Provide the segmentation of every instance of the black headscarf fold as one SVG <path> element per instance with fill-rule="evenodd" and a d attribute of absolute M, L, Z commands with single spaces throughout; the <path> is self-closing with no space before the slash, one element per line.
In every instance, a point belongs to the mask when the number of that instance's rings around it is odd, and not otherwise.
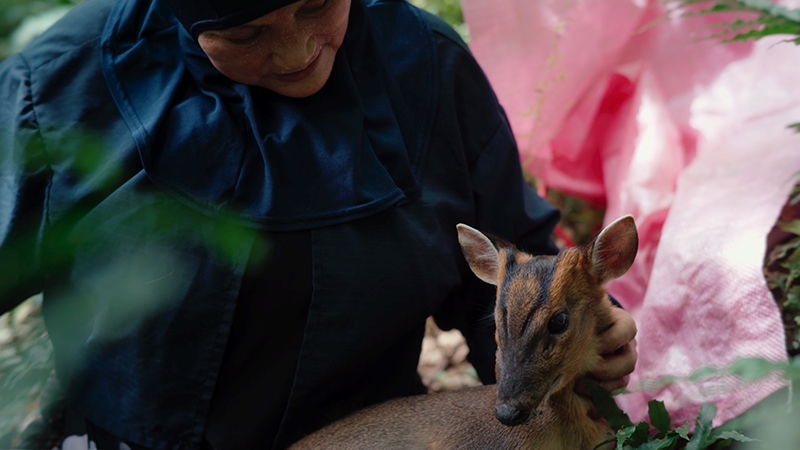
<path fill-rule="evenodd" d="M 175 16 L 195 40 L 202 31 L 222 29 L 242 25 L 287 5 L 300 0 L 262 0 L 258 1 L 248 0 L 160 0 L 166 3 Z"/>

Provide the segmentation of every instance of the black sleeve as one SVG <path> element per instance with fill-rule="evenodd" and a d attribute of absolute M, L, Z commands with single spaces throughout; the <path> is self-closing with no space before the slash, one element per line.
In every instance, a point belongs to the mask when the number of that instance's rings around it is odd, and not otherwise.
<path fill-rule="evenodd" d="M 534 254 L 555 254 L 558 250 L 549 238 L 559 218 L 559 212 L 540 197 L 524 180 L 515 139 L 506 117 L 481 69 L 459 37 L 440 19 L 428 15 L 428 19 L 439 38 L 439 63 L 443 79 L 441 89 L 445 104 L 441 106 L 441 111 L 453 111 L 458 132 L 457 142 L 463 149 L 468 168 L 473 201 L 474 223 L 467 224 L 514 243 L 521 249 Z M 470 349 L 469 358 L 483 383 L 495 382 L 495 350 L 493 313 L 495 298 L 495 287 L 483 282 L 469 272 L 458 294 L 448 301 L 433 317 L 442 329 L 458 328 L 464 334 Z"/>
<path fill-rule="evenodd" d="M 0 64 L 0 91 L 5 101 L 0 111 L 0 269 L 0 314 L 10 310 L 28 297 L 42 291 L 43 277 L 41 264 L 42 258 L 42 234 L 46 221 L 46 201 L 52 175 L 46 156 L 31 96 L 30 69 L 21 55 L 15 55 Z"/>
<path fill-rule="evenodd" d="M 519 248 L 533 254 L 555 254 L 557 249 L 549 237 L 559 218 L 559 212 L 538 196 L 523 178 L 516 145 L 505 119 L 489 144 L 480 155 L 472 171 L 472 179 L 478 229 L 514 242 Z M 467 339 L 470 350 L 469 357 L 481 380 L 487 384 L 495 382 L 495 349 L 493 313 L 495 298 L 495 286 L 487 284 L 473 276 L 465 293 L 464 305 L 466 309 L 466 317 L 459 328 Z"/>
<path fill-rule="evenodd" d="M 492 139 L 481 153 L 472 169 L 472 184 L 474 192 L 477 226 L 480 230 L 503 238 L 513 243 L 520 249 L 535 255 L 548 254 L 555 254 L 559 251 L 550 238 L 553 230 L 559 219 L 559 212 L 542 198 L 525 182 L 514 137 L 503 112 L 497 105 L 502 120 Z"/>

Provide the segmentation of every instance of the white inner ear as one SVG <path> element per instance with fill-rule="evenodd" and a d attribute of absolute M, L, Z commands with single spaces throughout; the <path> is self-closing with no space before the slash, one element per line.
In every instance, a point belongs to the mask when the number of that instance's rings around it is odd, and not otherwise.
<path fill-rule="evenodd" d="M 621 276 L 629 269 L 635 258 L 638 247 L 638 236 L 632 215 L 626 215 L 616 220 L 603 229 L 596 239 L 592 250 L 592 264 L 594 273 L 600 277 L 602 284 Z"/>
<path fill-rule="evenodd" d="M 471 269 L 476 276 L 483 281 L 496 286 L 498 282 L 499 264 L 499 258 L 498 251 L 488 238 L 479 231 L 464 224 L 457 224 L 458 239 L 465 257 Z"/>

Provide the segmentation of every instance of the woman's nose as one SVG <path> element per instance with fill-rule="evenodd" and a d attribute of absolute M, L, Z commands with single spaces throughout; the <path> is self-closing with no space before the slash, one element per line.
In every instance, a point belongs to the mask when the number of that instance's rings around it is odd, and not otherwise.
<path fill-rule="evenodd" d="M 312 62 L 317 50 L 317 45 L 310 33 L 303 33 L 301 29 L 294 32 L 281 33 L 280 38 L 275 40 L 273 45 L 271 58 L 273 63 L 278 69 L 289 73 L 301 70 L 308 66 Z"/>

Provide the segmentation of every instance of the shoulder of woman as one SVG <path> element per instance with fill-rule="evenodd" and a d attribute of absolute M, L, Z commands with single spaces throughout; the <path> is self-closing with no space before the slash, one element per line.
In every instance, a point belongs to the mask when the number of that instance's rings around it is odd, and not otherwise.
<path fill-rule="evenodd" d="M 467 45 L 461 37 L 451 25 L 441 18 L 421 8 L 416 8 L 419 14 L 432 30 L 438 41 L 442 41 L 443 44 L 448 45 L 452 45 L 469 54 L 471 54 Z"/>
<path fill-rule="evenodd" d="M 99 59 L 99 49 L 101 37 L 109 14 L 114 4 L 114 0 L 89 0 L 77 6 L 73 9 L 46 31 L 32 41 L 21 53 L 30 66 L 32 71 L 45 70 L 49 67 L 81 64 L 74 59 L 81 59 L 81 56 Z"/>
<path fill-rule="evenodd" d="M 384 39 L 408 41 L 406 40 L 418 41 L 420 36 L 429 35 L 429 45 L 440 46 L 444 44 L 458 49 L 469 54 L 470 52 L 466 44 L 457 32 L 446 21 L 435 15 L 406 1 L 398 0 L 366 0 L 366 4 L 373 22 L 375 22 L 377 34 Z M 388 28 L 393 29 L 392 33 L 382 32 Z M 410 52 L 420 49 L 406 47 Z"/>

